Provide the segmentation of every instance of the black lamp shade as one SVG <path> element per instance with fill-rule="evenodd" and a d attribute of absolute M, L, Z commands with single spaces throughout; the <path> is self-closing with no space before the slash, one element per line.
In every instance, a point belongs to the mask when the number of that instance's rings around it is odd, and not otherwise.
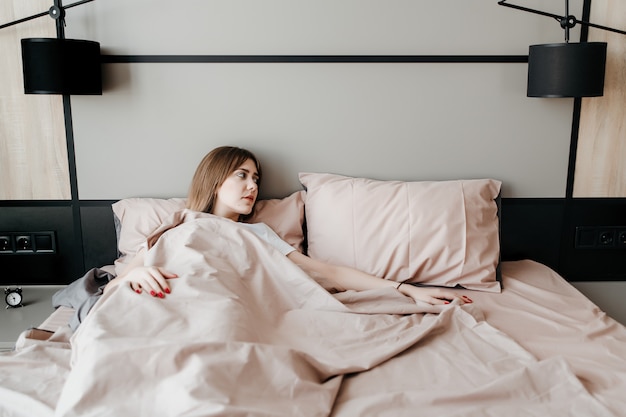
<path fill-rule="evenodd" d="M 100 46 L 98 42 L 83 40 L 48 38 L 29 38 L 21 40 L 24 82 L 24 89 L 26 94 L 59 94 L 82 95 L 102 95 Z"/>
<path fill-rule="evenodd" d="M 590 42 L 588 43 L 566 43 L 535 45 L 530 46 L 529 51 L 527 97 L 589 97 L 602 96 L 604 86 L 606 59 L 607 44 L 603 42 Z"/>

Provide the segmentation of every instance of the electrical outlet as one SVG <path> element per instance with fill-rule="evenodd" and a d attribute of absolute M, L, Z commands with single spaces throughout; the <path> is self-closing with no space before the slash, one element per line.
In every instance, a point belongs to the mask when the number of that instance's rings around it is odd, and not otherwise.
<path fill-rule="evenodd" d="M 600 229 L 597 234 L 597 246 L 602 247 L 611 247 L 615 245 L 615 230 L 609 229 Z"/>
<path fill-rule="evenodd" d="M 578 249 L 626 249 L 626 226 L 581 226 L 576 227 L 575 242 L 575 247 Z"/>
<path fill-rule="evenodd" d="M 42 232 L 0 232 L 0 255 L 47 254 L 56 253 L 56 239 L 54 231 L 44 231 Z"/>
<path fill-rule="evenodd" d="M 7 234 L 2 234 L 4 235 L 0 235 L 0 253 L 12 253 L 13 251 L 12 236 L 11 236 Z"/>
<path fill-rule="evenodd" d="M 15 235 L 14 239 L 15 241 L 15 248 L 16 252 L 32 252 L 33 250 L 32 238 L 31 235 L 19 234 L 21 235 Z"/>

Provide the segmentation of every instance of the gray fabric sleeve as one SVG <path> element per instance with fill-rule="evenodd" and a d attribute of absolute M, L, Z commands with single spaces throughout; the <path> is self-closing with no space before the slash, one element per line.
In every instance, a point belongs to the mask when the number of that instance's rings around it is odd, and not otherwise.
<path fill-rule="evenodd" d="M 54 309 L 63 306 L 76 310 L 69 323 L 71 329 L 75 331 L 94 305 L 102 295 L 104 286 L 116 276 L 97 268 L 93 268 L 83 276 L 57 292 L 52 297 L 52 302 Z"/>

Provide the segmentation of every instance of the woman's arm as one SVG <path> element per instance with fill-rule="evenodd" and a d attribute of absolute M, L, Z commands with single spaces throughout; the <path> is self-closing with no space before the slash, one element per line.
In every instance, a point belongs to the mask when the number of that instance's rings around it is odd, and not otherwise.
<path fill-rule="evenodd" d="M 122 272 L 122 273 L 108 283 L 102 291 L 105 293 L 112 288 L 123 283 L 128 283 L 135 292 L 140 293 L 145 290 L 153 296 L 164 297 L 164 293 L 170 293 L 170 288 L 167 279 L 175 278 L 178 276 L 159 267 L 148 267 L 144 266 L 145 249 L 142 248 L 130 262 Z"/>
<path fill-rule="evenodd" d="M 382 279 L 352 268 L 328 264 L 311 258 L 297 251 L 293 251 L 286 256 L 313 278 L 326 288 L 336 288 L 340 290 L 345 290 L 349 289 L 359 291 L 379 288 L 390 287 L 396 288 L 399 284 L 398 282 Z M 465 296 L 459 296 L 454 292 L 440 288 L 424 287 L 418 287 L 408 284 L 398 286 L 398 290 L 403 294 L 417 300 L 425 301 L 431 304 L 446 304 L 455 299 L 459 299 L 463 302 L 471 303 L 473 301 Z"/>

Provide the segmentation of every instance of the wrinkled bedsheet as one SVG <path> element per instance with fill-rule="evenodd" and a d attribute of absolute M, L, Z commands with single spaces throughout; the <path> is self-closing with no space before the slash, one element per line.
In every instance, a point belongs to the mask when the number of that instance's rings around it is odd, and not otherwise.
<path fill-rule="evenodd" d="M 392 289 L 330 294 L 292 263 L 247 230 L 228 220 L 199 216 L 165 232 L 146 255 L 146 263 L 164 267 L 180 276 L 171 281 L 172 293 L 161 299 L 135 293 L 124 285 L 104 294 L 74 335 L 61 327 L 49 341 L 21 339 L 15 352 L 0 355 L 0 416 L 379 416 L 530 416 L 608 416 L 613 414 L 585 388 L 562 357 L 556 356 L 539 360 L 509 336 L 486 322 L 478 304 L 435 306 L 415 302 Z"/>

